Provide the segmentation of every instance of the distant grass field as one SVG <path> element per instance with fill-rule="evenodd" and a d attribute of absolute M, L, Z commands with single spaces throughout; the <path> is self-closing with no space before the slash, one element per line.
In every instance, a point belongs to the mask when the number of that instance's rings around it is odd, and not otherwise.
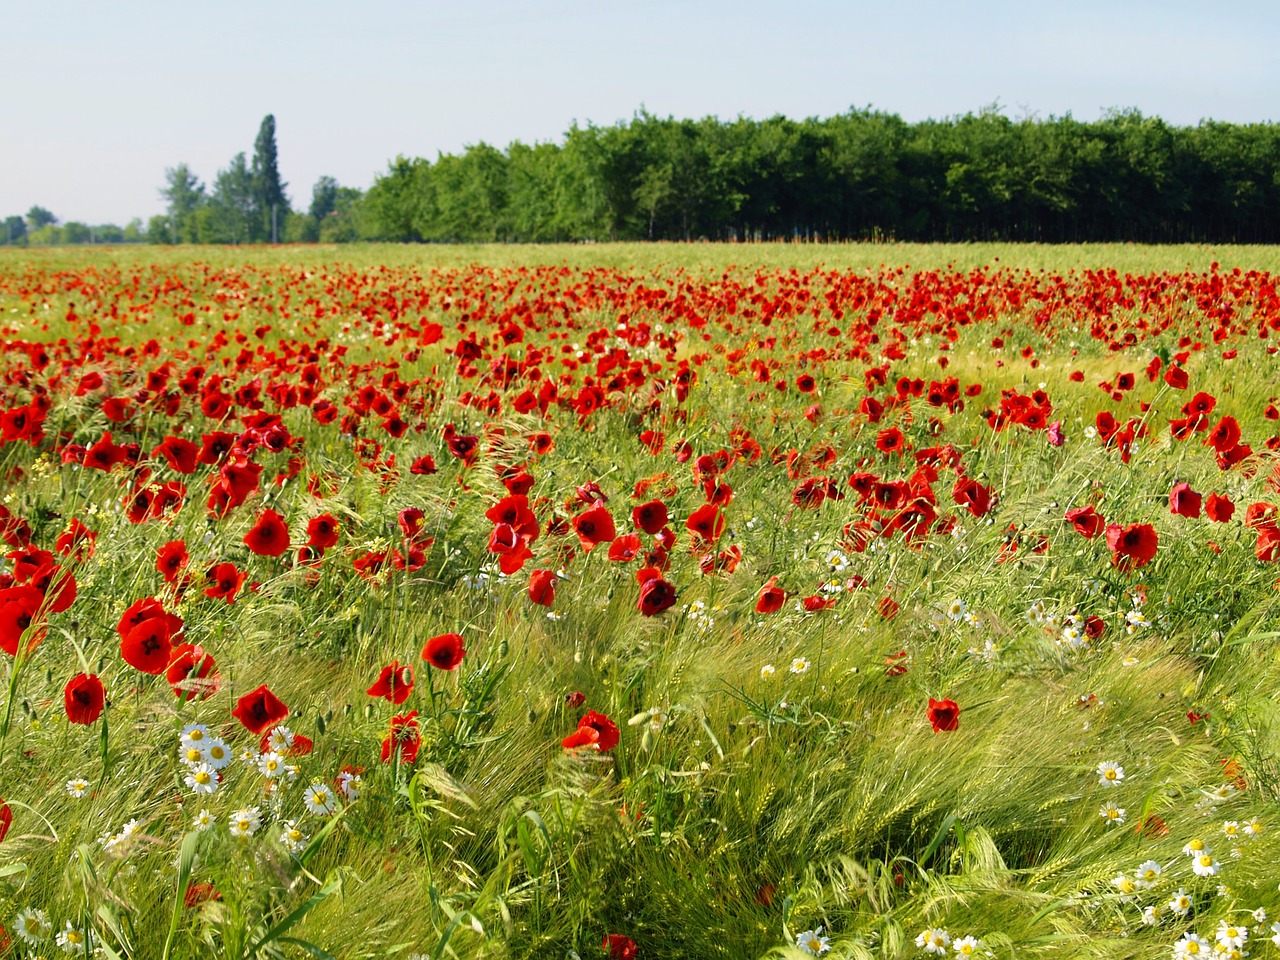
<path fill-rule="evenodd" d="M 356 265 L 461 267 L 476 264 L 495 267 L 561 265 L 650 270 L 661 266 L 713 272 L 733 266 L 776 269 L 873 269 L 906 266 L 916 269 L 969 269 L 1002 265 L 1009 268 L 1053 271 L 1113 269 L 1124 272 L 1202 271 L 1215 261 L 1227 268 L 1280 272 L 1280 246 L 1243 246 L 1107 244 L 1072 245 L 973 243 L 950 244 L 662 243 L 621 243 L 613 244 L 464 245 L 367 244 L 282 246 L 273 248 L 123 246 L 0 250 L 0 262 L 27 262 L 46 270 L 107 262 L 123 264 L 155 263 L 176 266 L 196 260 L 219 264 L 240 262 L 277 265 L 336 263 Z"/>
<path fill-rule="evenodd" d="M 1280 947 L 1280 530 L 1280 304 L 1274 286 L 1280 247 L 692 245 L 497 247 L 118 248 L 0 251 L 0 799 L 0 956 L 417 958 L 1068 957 L 1273 956 Z"/>

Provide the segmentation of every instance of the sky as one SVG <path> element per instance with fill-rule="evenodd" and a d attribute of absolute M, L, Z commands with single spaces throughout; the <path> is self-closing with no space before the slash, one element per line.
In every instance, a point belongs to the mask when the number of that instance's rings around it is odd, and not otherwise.
<path fill-rule="evenodd" d="M 558 141 L 571 124 L 625 122 L 641 107 L 658 116 L 737 118 L 828 116 L 864 106 L 895 113 L 910 121 L 959 115 L 997 103 L 1008 116 L 1097 118 L 1110 108 L 1134 108 L 1182 126 L 1210 119 L 1238 122 L 1280 121 L 1280 3 L 1125 0 L 918 2 L 711 0 L 473 0 L 459 1 L 220 0 L 216 5 L 128 1 L 0 0 L 5 70 L 0 85 L 0 218 L 41 204 L 64 221 L 123 224 L 161 212 L 165 169 L 185 161 L 206 184 L 241 150 L 251 158 L 259 123 L 268 112 L 276 117 L 279 167 L 294 208 L 305 208 L 320 175 L 365 189 L 397 154 L 433 158 L 477 142 Z"/>

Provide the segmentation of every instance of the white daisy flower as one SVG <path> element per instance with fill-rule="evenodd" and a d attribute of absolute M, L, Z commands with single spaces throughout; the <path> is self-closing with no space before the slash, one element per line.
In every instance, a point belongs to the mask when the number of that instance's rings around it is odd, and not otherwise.
<path fill-rule="evenodd" d="M 291 729 L 283 725 L 278 725 L 271 730 L 268 739 L 268 750 L 283 754 L 291 748 L 294 742 L 295 736 Z"/>
<path fill-rule="evenodd" d="M 261 816 L 258 806 L 239 810 L 230 815 L 229 822 L 229 831 L 232 836 L 239 838 L 251 837 L 261 825 Z"/>
<path fill-rule="evenodd" d="M 1112 883 L 1119 893 L 1121 902 L 1128 902 L 1138 890 L 1138 885 L 1136 881 L 1122 872 L 1112 879 Z"/>
<path fill-rule="evenodd" d="M 1124 823 L 1126 818 L 1126 810 L 1108 802 L 1101 807 L 1099 811 L 1099 816 L 1103 818 L 1108 825 L 1120 825 Z"/>
<path fill-rule="evenodd" d="M 57 934 L 56 941 L 57 946 L 65 953 L 85 955 L 87 947 L 87 938 L 84 931 L 73 926 L 69 919 L 64 929 Z"/>
<path fill-rule="evenodd" d="M 180 760 L 187 765 L 192 766 L 205 762 L 206 758 L 204 747 L 208 740 L 203 740 L 198 743 L 192 743 L 182 746 L 180 753 Z"/>
<path fill-rule="evenodd" d="M 761 667 L 760 674 L 761 678 L 765 680 L 771 679 L 776 673 L 776 669 L 773 664 L 766 664 Z"/>
<path fill-rule="evenodd" d="M 802 676 L 810 669 L 811 663 L 809 660 L 801 656 L 793 659 L 790 666 L 790 672 L 798 676 Z"/>
<path fill-rule="evenodd" d="M 292 819 L 282 824 L 281 842 L 291 854 L 299 854 L 305 849 L 309 839 L 308 835 L 301 830 Z"/>
<path fill-rule="evenodd" d="M 979 950 L 981 943 L 978 939 L 970 935 L 962 938 L 954 943 L 954 948 L 957 956 L 964 957 L 971 957 Z"/>
<path fill-rule="evenodd" d="M 1203 854 L 1208 854 L 1212 852 L 1210 845 L 1200 838 L 1192 838 L 1182 849 L 1182 854 L 1192 857 L 1196 857 Z"/>
<path fill-rule="evenodd" d="M 1172 912 L 1181 916 L 1186 916 L 1192 906 L 1192 897 L 1180 887 L 1168 903 L 1168 907 Z"/>
<path fill-rule="evenodd" d="M 944 954 L 951 943 L 951 937 L 947 930 L 940 928 L 928 928 L 919 934 L 915 940 L 916 946 L 923 949 L 929 953 L 936 954 L 940 956 Z"/>
<path fill-rule="evenodd" d="M 205 763 L 216 770 L 224 769 L 233 760 L 233 755 L 229 746 L 222 739 L 214 737 L 207 741 L 203 749 Z"/>
<path fill-rule="evenodd" d="M 1192 862 L 1192 868 L 1194 873 L 1199 876 L 1214 876 L 1219 872 L 1220 864 L 1212 855 L 1205 853 L 1194 858 Z"/>
<path fill-rule="evenodd" d="M 1249 937 L 1249 929 L 1244 926 L 1235 926 L 1224 918 L 1220 922 L 1215 934 L 1216 943 L 1229 950 L 1242 948 Z"/>
<path fill-rule="evenodd" d="M 1153 860 L 1147 860 L 1139 865 L 1137 869 L 1137 876 L 1135 881 L 1141 888 L 1148 889 L 1154 887 L 1162 872 L 1160 864 Z"/>
<path fill-rule="evenodd" d="M 180 733 L 180 745 L 183 750 L 193 746 L 199 746 L 210 738 L 210 731 L 206 725 L 198 723 L 191 723 L 183 727 Z"/>
<path fill-rule="evenodd" d="M 216 771 L 208 764 L 203 762 L 191 767 L 184 777 L 184 783 L 197 795 L 209 795 L 215 793 L 219 786 L 219 777 Z"/>
<path fill-rule="evenodd" d="M 215 819 L 208 809 L 201 809 L 192 820 L 192 828 L 198 832 L 203 832 L 212 828 L 215 823 Z"/>
<path fill-rule="evenodd" d="M 266 778 L 273 779 L 285 773 L 285 765 L 281 755 L 272 750 L 260 755 L 257 764 L 258 771 Z"/>
<path fill-rule="evenodd" d="M 1174 943 L 1173 947 L 1175 960 L 1188 957 L 1201 956 L 1209 956 L 1212 950 L 1210 943 L 1194 933 L 1189 932 L 1184 934 L 1182 938 Z"/>
<path fill-rule="evenodd" d="M 818 926 L 815 930 L 804 931 L 796 936 L 796 945 L 805 952 L 814 955 L 822 954 L 830 950 L 829 938 L 822 935 L 822 927 Z"/>
<path fill-rule="evenodd" d="M 14 922 L 16 932 L 21 939 L 29 944 L 36 944 L 47 938 L 52 931 L 47 915 L 43 910 L 29 907 L 18 914 Z"/>
<path fill-rule="evenodd" d="M 362 778 L 360 774 L 344 770 L 337 777 L 338 788 L 349 802 L 358 799 L 362 785 Z"/>
<path fill-rule="evenodd" d="M 328 785 L 322 782 L 314 782 L 306 790 L 304 800 L 307 811 L 315 816 L 325 816 L 331 814 L 336 809 L 336 799 L 334 793 Z"/>
<path fill-rule="evenodd" d="M 83 798 L 89 790 L 90 785 L 88 781 L 83 778 L 77 777 L 66 782 L 66 792 L 70 797 L 78 799 Z"/>
<path fill-rule="evenodd" d="M 1108 761 L 1098 764 L 1097 771 L 1099 785 L 1111 787 L 1118 786 L 1125 777 L 1125 772 L 1123 767 L 1116 763 Z"/>

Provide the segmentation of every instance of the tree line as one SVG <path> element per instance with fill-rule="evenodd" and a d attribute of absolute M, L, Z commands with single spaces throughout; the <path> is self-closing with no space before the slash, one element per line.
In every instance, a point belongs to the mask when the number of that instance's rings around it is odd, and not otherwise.
<path fill-rule="evenodd" d="M 1112 112 L 1095 122 L 1063 117 L 1010 119 L 995 107 L 958 117 L 909 123 L 896 114 L 858 108 L 829 118 L 738 120 L 661 118 L 644 111 L 611 126 L 573 125 L 558 143 L 513 143 L 503 150 L 482 142 L 433 160 L 400 156 L 364 192 L 323 176 L 314 186 L 309 208 L 293 210 L 278 172 L 274 116 L 263 118 L 251 160 L 239 153 L 207 188 L 184 163 L 165 171 L 165 213 L 115 233 L 159 243 L 340 242 L 375 240 L 415 242 L 529 242 L 607 240 L 848 240 L 1101 242 L 1105 241 L 1280 243 L 1280 124 L 1204 122 L 1178 127 L 1131 110 Z M 53 223 L 33 224 L 29 217 L 7 219 L 10 243 L 16 230 L 34 243 Z"/>
<path fill-rule="evenodd" d="M 1181 128 L 1133 111 L 1114 112 L 1092 123 L 1063 118 L 1013 120 L 993 109 L 956 118 L 908 123 L 895 114 L 860 109 L 826 119 L 682 120 L 639 113 L 631 121 L 606 127 L 572 127 L 559 144 L 513 144 L 503 152 L 483 143 L 434 161 L 397 157 L 364 198 L 369 229 L 385 239 L 443 241 L 778 239 L 945 241 L 1001 241 L 1280 242 L 1280 125 L 1207 122 Z"/>

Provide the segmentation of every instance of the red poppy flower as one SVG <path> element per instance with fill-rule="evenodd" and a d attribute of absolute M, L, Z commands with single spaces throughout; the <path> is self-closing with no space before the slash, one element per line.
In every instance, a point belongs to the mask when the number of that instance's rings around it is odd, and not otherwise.
<path fill-rule="evenodd" d="M 69 722 L 81 725 L 89 725 L 96 721 L 101 714 L 105 703 L 105 689 L 100 679 L 95 675 L 81 673 L 72 678 L 64 687 L 64 701 L 65 711 Z"/>
<path fill-rule="evenodd" d="M 201 448 L 191 441 L 181 437 L 171 436 L 166 438 L 153 450 L 153 456 L 159 455 L 163 457 L 171 469 L 181 474 L 188 475 L 194 472 L 196 468 Z"/>
<path fill-rule="evenodd" d="M 886 596 L 881 598 L 877 605 L 877 610 L 884 619 L 889 620 L 893 619 L 899 611 L 899 604 L 889 596 Z"/>
<path fill-rule="evenodd" d="M 414 686 L 414 676 L 413 669 L 410 665 L 401 666 L 397 660 L 393 660 L 389 665 L 383 667 L 378 677 L 366 692 L 369 696 L 385 699 L 397 706 L 403 703 L 411 693 Z"/>
<path fill-rule="evenodd" d="M 264 684 L 239 699 L 232 713 L 250 733 L 260 734 L 284 720 L 288 715 L 290 709 Z"/>
<path fill-rule="evenodd" d="M 12 824 L 13 816 L 10 806 L 0 798 L 0 842 L 3 842 Z"/>
<path fill-rule="evenodd" d="M 553 605 L 555 596 L 555 587 L 556 577 L 554 571 L 542 569 L 532 571 L 528 590 L 528 594 L 532 602 L 536 604 L 549 607 Z"/>
<path fill-rule="evenodd" d="M 450 671 L 455 669 L 462 661 L 466 652 L 462 635 L 455 633 L 447 633 L 433 637 L 427 641 L 423 648 L 421 656 L 431 664 L 439 669 Z"/>
<path fill-rule="evenodd" d="M 1181 482 L 1174 485 L 1169 495 L 1170 513 L 1193 519 L 1199 518 L 1201 513 L 1202 499 L 1201 495 L 1192 490 L 1189 483 Z"/>
<path fill-rule="evenodd" d="M 630 938 L 620 934 L 606 934 L 601 948 L 608 952 L 610 960 L 636 960 L 639 952 L 636 943 Z"/>
<path fill-rule="evenodd" d="M 640 591 L 637 608 L 645 616 L 653 616 L 673 606 L 677 598 L 674 586 L 661 577 L 655 567 L 642 569 L 637 575 L 640 582 Z"/>
<path fill-rule="evenodd" d="M 589 710 L 580 720 L 577 729 L 562 741 L 562 746 L 566 749 L 585 747 L 601 752 L 609 752 L 619 743 L 620 735 L 617 725 L 606 716 L 593 710 Z"/>
<path fill-rule="evenodd" d="M 340 527 L 339 522 L 332 514 L 325 513 L 311 519 L 307 525 L 308 545 L 316 548 L 327 549 L 335 545 L 338 541 Z"/>
<path fill-rule="evenodd" d="M 760 590 L 755 608 L 756 612 L 760 614 L 772 614 L 781 609 L 785 602 L 787 592 L 776 585 L 778 577 L 774 576 L 770 578 Z"/>
<path fill-rule="evenodd" d="M 708 503 L 701 506 L 690 515 L 686 522 L 686 528 L 706 541 L 712 542 L 718 539 L 722 534 L 726 525 L 725 517 L 717 505 Z"/>
<path fill-rule="evenodd" d="M 168 542 L 158 550 L 156 568 L 166 582 L 174 583 L 179 573 L 186 567 L 189 560 L 189 556 L 184 540 L 176 540 Z"/>
<path fill-rule="evenodd" d="M 877 450 L 883 453 L 900 454 L 906 449 L 906 441 L 904 435 L 896 426 L 877 433 L 876 444 Z"/>
<path fill-rule="evenodd" d="M 206 573 L 206 581 L 209 585 L 204 592 L 207 597 L 226 600 L 228 604 L 234 603 L 236 597 L 248 574 L 238 570 L 232 562 L 224 562 L 216 565 Z"/>
<path fill-rule="evenodd" d="M 144 673 L 155 675 L 164 673 L 170 661 L 172 652 L 171 633 L 169 625 L 163 617 L 153 617 L 130 629 L 121 642 L 120 647 L 121 656 L 129 665 Z"/>
<path fill-rule="evenodd" d="M 1106 529 L 1106 540 L 1116 566 L 1126 570 L 1135 569 L 1144 565 L 1155 557 L 1158 546 L 1158 537 L 1153 527 L 1149 524 L 1134 523 L 1122 528 L 1117 524 L 1109 524 Z"/>
<path fill-rule="evenodd" d="M 615 562 L 629 562 L 641 552 L 641 543 L 637 534 L 625 534 L 614 539 L 610 546 L 608 553 L 608 560 Z"/>
<path fill-rule="evenodd" d="M 97 533 L 89 529 L 77 518 L 72 518 L 67 530 L 60 535 L 55 542 L 55 550 L 64 556 L 73 556 L 80 561 L 94 555 Z"/>
<path fill-rule="evenodd" d="M 1094 506 L 1091 504 L 1086 506 L 1069 509 L 1065 515 L 1065 520 L 1070 523 L 1076 531 L 1087 539 L 1091 539 L 1104 530 L 1105 518 L 1097 512 Z"/>
<path fill-rule="evenodd" d="M 253 553 L 265 556 L 278 557 L 288 550 L 290 543 L 288 529 L 281 515 L 275 511 L 268 509 L 261 513 L 253 526 L 245 536 L 243 541 Z"/>
<path fill-rule="evenodd" d="M 414 540 L 419 536 L 423 529 L 425 521 L 425 512 L 419 508 L 413 507 L 408 507 L 401 510 L 398 515 L 398 525 L 405 538 L 409 540 Z"/>
<path fill-rule="evenodd" d="M 421 738 L 417 717 L 419 713 L 415 710 L 403 715 L 393 716 L 390 722 L 390 735 L 381 742 L 381 758 L 383 762 L 389 762 L 394 754 L 398 754 L 400 762 L 410 764 L 415 763 L 421 744 Z"/>
<path fill-rule="evenodd" d="M 30 579 L 30 585 L 41 591 L 45 598 L 45 608 L 48 613 L 60 613 L 69 609 L 77 595 L 77 582 L 71 573 L 54 564 L 46 564 L 34 573 Z"/>
<path fill-rule="evenodd" d="M 588 552 L 598 543 L 611 541 L 617 536 L 613 519 L 602 501 L 597 500 L 592 507 L 573 520 L 573 526 L 584 551 Z"/>
<path fill-rule="evenodd" d="M 45 629 L 41 624 L 31 630 L 45 598 L 39 589 L 27 584 L 0 589 L 0 649 L 12 656 L 16 657 L 23 634 L 27 634 L 27 653 L 31 652 L 44 637 Z"/>
<path fill-rule="evenodd" d="M 1204 503 L 1204 514 L 1211 522 L 1229 522 L 1234 514 L 1235 510 L 1235 505 L 1229 497 L 1220 495 L 1216 493 L 1210 493 Z"/>
<path fill-rule="evenodd" d="M 1225 416 L 1212 428 L 1204 443 L 1219 453 L 1225 453 L 1235 447 L 1241 439 L 1241 433 L 1239 425 L 1235 418 L 1230 416 Z"/>
<path fill-rule="evenodd" d="M 207 902 L 220 901 L 223 896 L 212 883 L 199 883 L 197 884 L 189 884 L 184 895 L 184 908 L 191 909 Z"/>
<path fill-rule="evenodd" d="M 216 661 L 201 646 L 184 642 L 174 647 L 165 674 L 175 696 L 181 700 L 204 699 L 216 692 L 220 684 L 220 678 L 216 671 Z"/>
<path fill-rule="evenodd" d="M 953 489 L 953 498 L 957 505 L 964 507 L 975 517 L 982 517 L 990 510 L 991 494 L 989 489 L 980 483 L 970 478 L 962 477 L 955 482 Z"/>
<path fill-rule="evenodd" d="M 930 698 L 927 713 L 928 718 L 935 733 L 940 732 L 950 732 L 957 729 L 960 710 L 959 706 L 951 699 L 946 699 L 939 701 Z"/>

